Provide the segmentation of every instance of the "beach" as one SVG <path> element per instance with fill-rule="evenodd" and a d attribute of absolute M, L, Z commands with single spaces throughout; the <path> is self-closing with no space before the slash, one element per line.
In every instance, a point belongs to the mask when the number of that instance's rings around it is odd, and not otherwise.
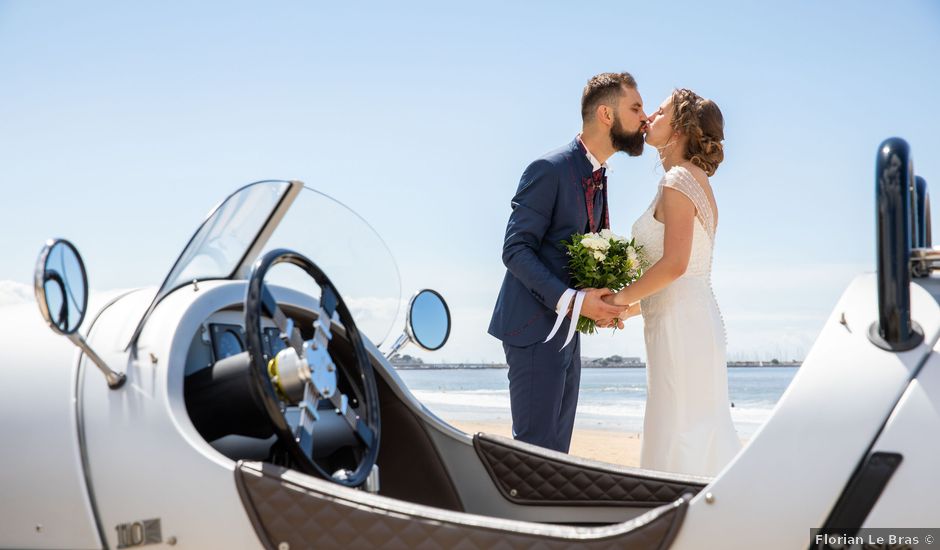
<path fill-rule="evenodd" d="M 636 433 L 608 430 L 580 429 L 576 427 L 573 434 L 569 454 L 580 457 L 587 458 L 620 465 L 638 467 L 640 456 L 640 435 Z M 499 422 L 464 421 L 450 423 L 462 431 L 472 434 L 479 432 L 489 433 L 511 437 L 510 424 Z"/>
<path fill-rule="evenodd" d="M 613 430 L 593 429 L 580 429 L 576 427 L 573 433 L 569 454 L 574 456 L 591 459 L 624 466 L 640 467 L 641 436 L 638 432 L 618 432 Z M 478 432 L 488 433 L 511 437 L 510 427 L 509 423 L 477 421 L 473 422 L 463 421 L 461 422 L 449 422 L 454 426 L 471 435 Z M 748 438 L 740 437 L 742 445 L 746 445 Z"/>

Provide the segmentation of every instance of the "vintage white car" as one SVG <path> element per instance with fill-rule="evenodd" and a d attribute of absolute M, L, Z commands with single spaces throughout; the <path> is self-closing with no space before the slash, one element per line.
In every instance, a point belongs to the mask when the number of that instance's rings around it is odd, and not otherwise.
<path fill-rule="evenodd" d="M 405 334 L 389 346 L 388 335 L 400 296 L 397 269 L 381 239 L 351 210 L 298 182 L 266 181 L 244 186 L 220 203 L 197 230 L 160 287 L 89 295 L 84 266 L 75 246 L 63 239 L 48 241 L 36 266 L 36 303 L 2 308 L 0 316 L 0 548 L 124 548 L 149 545 L 194 548 L 367 548 L 434 549 L 535 548 L 675 549 L 824 547 L 810 532 L 849 536 L 862 527 L 935 527 L 940 525 L 940 356 L 935 350 L 940 332 L 940 283 L 930 274 L 940 255 L 929 248 L 929 209 L 924 181 L 914 178 L 906 142 L 892 138 L 879 149 L 877 173 L 878 272 L 857 277 L 846 290 L 770 419 L 731 463 L 713 479 L 645 470 L 576 458 L 493 435 L 462 433 L 431 413 L 411 393 L 386 358 L 410 339 L 430 351 L 442 347 L 449 336 L 450 314 L 439 293 L 417 292 L 409 305 Z"/>

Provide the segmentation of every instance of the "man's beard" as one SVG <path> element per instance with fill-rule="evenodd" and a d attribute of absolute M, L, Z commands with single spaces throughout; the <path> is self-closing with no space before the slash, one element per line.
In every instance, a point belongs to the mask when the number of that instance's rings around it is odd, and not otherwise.
<path fill-rule="evenodd" d="M 612 145 L 615 150 L 624 152 L 631 156 L 640 156 L 643 152 L 645 137 L 642 128 L 632 133 L 626 131 L 623 127 L 620 118 L 616 116 L 614 122 L 610 129 L 610 137 Z"/>

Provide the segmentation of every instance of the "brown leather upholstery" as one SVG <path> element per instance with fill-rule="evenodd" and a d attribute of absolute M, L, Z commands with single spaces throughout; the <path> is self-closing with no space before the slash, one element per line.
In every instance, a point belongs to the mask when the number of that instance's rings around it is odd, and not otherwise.
<path fill-rule="evenodd" d="M 473 438 L 474 447 L 494 482 L 505 498 L 516 503 L 530 505 L 573 505 L 655 507 L 674 501 L 686 493 L 696 494 L 709 482 L 708 478 L 668 474 L 668 479 L 651 471 L 608 466 L 494 435 L 478 433 Z"/>
<path fill-rule="evenodd" d="M 438 509 L 362 492 L 269 464 L 238 462 L 235 471 L 236 483 L 247 512 L 260 538 L 268 548 L 276 548 L 284 542 L 293 550 L 305 548 L 328 549 L 367 549 L 376 548 L 408 550 L 419 548 L 427 550 L 458 548 L 465 550 L 509 549 L 514 548 L 547 550 L 576 548 L 614 550 L 647 549 L 666 549 L 674 539 L 688 507 L 688 497 L 655 509 L 628 522 L 600 527 L 574 527 L 505 520 Z"/>
<path fill-rule="evenodd" d="M 382 416 L 382 431 L 378 462 L 380 477 L 380 493 L 385 496 L 416 503 L 456 511 L 464 511 L 456 490 L 442 463 L 441 458 L 429 437 L 422 422 L 416 417 L 413 411 L 396 396 L 383 376 L 377 374 L 376 379 L 378 386 Z"/>

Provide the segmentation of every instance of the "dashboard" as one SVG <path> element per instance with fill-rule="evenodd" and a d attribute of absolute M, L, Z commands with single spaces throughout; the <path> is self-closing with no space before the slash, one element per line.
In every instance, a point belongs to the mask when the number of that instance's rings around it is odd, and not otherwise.
<path fill-rule="evenodd" d="M 239 309 L 222 309 L 214 312 L 207 316 L 193 337 L 187 356 L 185 374 L 189 375 L 211 366 L 221 360 L 243 352 L 247 350 L 244 323 L 244 313 Z M 279 337 L 279 331 L 270 318 L 262 318 L 262 343 L 265 352 L 271 357 L 286 346 Z"/>
<path fill-rule="evenodd" d="M 221 323 L 207 323 L 208 333 L 214 362 L 237 354 L 246 351 L 246 339 L 244 327 L 239 324 Z M 280 337 L 280 331 L 275 326 L 263 327 L 262 338 L 262 345 L 267 356 L 271 358 L 287 346 Z"/>

